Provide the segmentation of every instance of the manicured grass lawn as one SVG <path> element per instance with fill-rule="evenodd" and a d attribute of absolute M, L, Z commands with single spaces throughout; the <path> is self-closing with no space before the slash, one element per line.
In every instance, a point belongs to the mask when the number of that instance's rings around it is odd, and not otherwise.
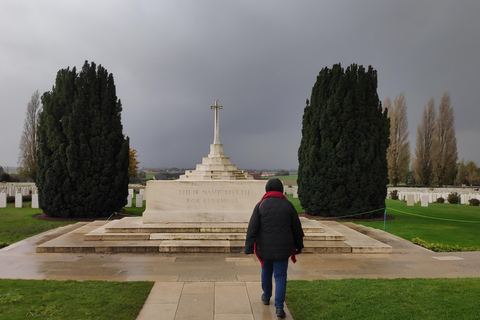
<path fill-rule="evenodd" d="M 29 207 L 15 208 L 13 203 L 8 203 L 7 208 L 0 208 L 0 247 L 20 241 L 30 237 L 55 228 L 66 225 L 76 223 L 76 221 L 63 222 L 39 220 L 33 218 L 34 215 L 43 213 L 42 209 L 32 209 L 29 202 L 25 202 L 24 205 Z M 145 209 L 145 200 L 142 207 L 135 207 L 135 199 L 134 201 L 133 207 L 125 208 L 124 209 L 135 216 L 142 216 L 142 214 Z"/>
<path fill-rule="evenodd" d="M 142 216 L 143 211 L 145 211 L 146 207 L 146 201 L 144 200 L 142 204 L 142 207 L 136 207 L 136 196 L 134 196 L 132 200 L 132 207 L 124 207 L 123 209 L 130 213 L 131 214 L 138 216 Z"/>
<path fill-rule="evenodd" d="M 146 173 L 145 179 L 148 180 L 152 180 L 155 175 L 159 173 Z"/>
<path fill-rule="evenodd" d="M 287 195 L 288 200 L 293 204 L 298 213 L 304 213 L 305 211 L 302 207 L 298 198 L 294 198 L 293 195 Z"/>
<path fill-rule="evenodd" d="M 277 178 L 281 180 L 284 184 L 285 185 L 294 185 L 298 184 L 296 182 L 298 178 L 298 175 L 291 175 L 287 176 L 275 176 L 275 178 Z M 293 183 L 294 182 L 296 183 Z"/>
<path fill-rule="evenodd" d="M 445 203 L 432 203 L 427 207 L 421 207 L 419 203 L 409 207 L 405 202 L 397 200 L 390 200 L 386 199 L 387 215 L 396 218 L 393 220 L 387 220 L 385 224 L 385 231 L 410 241 L 414 238 L 419 238 L 429 243 L 437 243 L 445 245 L 458 245 L 461 247 L 475 247 L 480 248 L 480 238 L 479 234 L 480 226 L 480 207 L 476 206 L 460 205 Z M 384 229 L 384 222 L 381 218 L 379 221 L 367 222 L 354 221 L 355 223 L 379 229 Z M 289 200 L 292 202 L 299 213 L 303 213 L 304 211 L 300 204 L 300 200 L 289 195 Z"/>
<path fill-rule="evenodd" d="M 62 226 L 76 222 L 64 222 L 46 221 L 32 218 L 34 215 L 43 213 L 42 209 L 22 208 L 15 208 L 13 203 L 9 203 L 6 208 L 0 208 L 0 243 L 4 243 L 11 244 L 49 230 Z M 28 203 L 24 203 L 24 205 L 31 205 Z"/>
<path fill-rule="evenodd" d="M 124 319 L 134 320 L 137 316 L 153 285 L 153 282 L 122 282 L 88 281 L 79 282 L 75 281 L 29 280 L 7 280 L 0 280 L 0 319 L 27 319 L 31 318 L 46 319 Z"/>
<path fill-rule="evenodd" d="M 126 207 L 124 208 L 128 213 L 133 215 L 136 216 L 142 216 L 143 212 L 145 211 L 146 205 L 145 200 L 142 207 L 136 207 L 135 204 L 135 200 L 133 200 L 134 202 L 132 207 Z"/>
<path fill-rule="evenodd" d="M 295 320 L 342 319 L 367 319 L 371 320 L 380 319 L 416 319 L 420 320 L 435 319 L 479 319 L 478 300 L 480 293 L 480 278 L 458 278 L 456 279 L 355 279 L 308 281 L 289 281 L 287 288 L 287 305 Z"/>
<path fill-rule="evenodd" d="M 397 200 L 387 200 L 387 215 L 396 219 L 386 221 L 385 227 L 385 231 L 393 234 L 410 241 L 414 238 L 418 237 L 430 243 L 438 243 L 448 245 L 458 245 L 462 247 L 480 247 L 480 238 L 479 234 L 480 226 L 480 207 L 464 205 L 448 204 L 432 203 L 427 207 L 422 207 L 418 204 L 409 207 L 405 202 Z M 383 220 L 373 222 L 356 222 L 356 223 L 383 230 L 384 224 Z"/>
<path fill-rule="evenodd" d="M 480 294 L 480 278 L 458 279 L 356 279 L 312 281 L 288 281 L 287 304 L 295 320 L 340 319 L 444 319 L 480 319 L 478 311 L 478 298 Z M 448 245 L 458 245 L 462 247 L 480 247 L 479 229 L 480 225 L 480 207 L 446 204 L 429 204 L 429 207 L 422 207 L 418 204 L 409 208 L 404 201 L 386 200 L 387 214 L 396 219 L 386 221 L 386 231 L 410 241 L 416 236 L 430 243 L 438 243 Z M 384 220 L 371 222 L 355 222 L 378 229 L 384 229 Z M 290 198 L 298 212 L 304 212 L 297 198 Z"/>

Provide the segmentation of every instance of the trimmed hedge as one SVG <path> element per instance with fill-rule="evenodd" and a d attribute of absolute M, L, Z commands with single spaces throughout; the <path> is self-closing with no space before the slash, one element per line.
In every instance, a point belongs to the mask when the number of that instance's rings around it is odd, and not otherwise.
<path fill-rule="evenodd" d="M 469 205 L 472 206 L 479 206 L 480 204 L 480 200 L 479 200 L 475 198 L 474 199 L 470 199 L 469 201 Z"/>
<path fill-rule="evenodd" d="M 480 248 L 476 247 L 461 247 L 457 245 L 447 245 L 436 243 L 429 243 L 417 237 L 412 239 L 413 243 L 433 251 L 436 252 L 453 252 L 474 251 L 480 251 Z"/>

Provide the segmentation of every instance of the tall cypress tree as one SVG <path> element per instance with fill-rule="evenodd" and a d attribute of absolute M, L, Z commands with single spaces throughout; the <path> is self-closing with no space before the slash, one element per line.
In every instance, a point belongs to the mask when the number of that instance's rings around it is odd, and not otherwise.
<path fill-rule="evenodd" d="M 388 172 L 386 153 L 389 141 L 389 120 L 383 111 L 377 93 L 377 72 L 370 66 L 367 71 L 363 66 L 351 65 L 345 71 L 339 63 L 330 68 L 322 69 L 312 90 L 311 98 L 304 110 L 301 145 L 298 152 L 299 162 L 298 184 L 300 201 L 307 214 L 337 217 L 368 212 L 361 217 L 370 217 L 382 214 L 387 192 Z"/>
<path fill-rule="evenodd" d="M 55 217 L 90 218 L 107 216 L 120 209 L 125 205 L 128 191 L 129 140 L 124 136 L 121 121 L 121 101 L 117 98 L 113 75 L 108 73 L 106 69 L 86 61 L 81 71 L 77 73 L 76 68 L 60 70 L 57 74 L 55 85 L 52 90 L 42 96 L 43 110 L 40 116 L 38 132 L 38 184 L 40 205 L 46 214 Z"/>

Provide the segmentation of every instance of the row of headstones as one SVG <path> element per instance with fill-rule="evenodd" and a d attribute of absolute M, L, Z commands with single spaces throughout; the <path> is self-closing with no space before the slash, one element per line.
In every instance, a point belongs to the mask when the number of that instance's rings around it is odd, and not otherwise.
<path fill-rule="evenodd" d="M 143 205 L 143 201 L 146 200 L 146 196 L 145 189 L 139 189 L 139 193 L 135 195 L 134 189 L 128 189 L 129 194 L 128 194 L 127 198 L 127 202 L 126 207 L 132 207 L 132 200 L 135 196 L 136 203 L 135 206 L 138 207 L 142 207 Z"/>
<path fill-rule="evenodd" d="M 399 195 L 399 200 L 407 201 L 407 205 L 412 205 L 420 201 L 422 206 L 428 206 L 428 203 L 436 202 L 438 198 L 442 198 L 446 201 L 448 198 L 449 193 L 421 193 L 403 192 L 399 192 L 398 197 Z M 468 193 L 470 194 L 465 194 L 459 195 L 460 204 L 468 204 L 471 199 L 480 199 L 480 193 L 478 194 Z"/>
<path fill-rule="evenodd" d="M 479 194 L 479 188 L 455 187 L 407 187 L 399 186 L 395 187 L 391 186 L 388 186 L 387 189 L 388 194 L 395 190 L 398 192 L 417 193 L 436 193 L 449 194 L 453 193 L 464 194 Z"/>
<path fill-rule="evenodd" d="M 23 205 L 23 194 L 21 193 L 15 193 L 15 207 L 20 209 Z M 3 192 L 0 192 L 0 208 L 4 208 L 7 207 L 7 193 Z M 34 208 L 39 208 L 38 193 L 33 193 L 32 196 L 31 203 L 31 207 Z"/>
<path fill-rule="evenodd" d="M 38 193 L 37 188 L 36 186 L 12 187 L 14 186 L 0 186 L 0 193 L 4 192 L 8 196 L 14 196 L 18 193 L 22 194 L 24 196 Z"/>
<path fill-rule="evenodd" d="M 32 192 L 31 208 L 39 208 L 38 194 L 36 187 L 22 187 L 20 188 L 7 188 L 10 189 L 16 189 L 14 193 L 9 192 L 5 192 L 5 190 L 0 190 L 0 208 L 5 208 L 7 205 L 7 196 L 15 196 L 15 207 L 20 209 L 23 205 L 23 195 L 29 195 L 31 190 Z M 136 207 L 143 207 L 143 201 L 146 200 L 146 193 L 143 191 L 146 189 L 140 189 L 138 194 L 136 194 Z M 132 207 L 132 200 L 134 196 L 134 189 L 129 189 L 129 193 L 127 197 L 127 203 L 126 207 Z"/>

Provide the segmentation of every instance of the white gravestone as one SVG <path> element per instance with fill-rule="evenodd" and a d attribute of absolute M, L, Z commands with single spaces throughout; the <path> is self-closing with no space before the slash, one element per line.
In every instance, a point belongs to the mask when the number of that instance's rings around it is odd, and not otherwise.
<path fill-rule="evenodd" d="M 293 195 L 293 188 L 291 187 L 284 187 L 284 193 L 287 195 Z"/>
<path fill-rule="evenodd" d="M 424 207 L 428 207 L 429 200 L 429 196 L 428 194 L 425 194 L 421 195 L 421 206 Z"/>
<path fill-rule="evenodd" d="M 16 193 L 15 196 L 15 207 L 17 208 L 21 208 L 22 206 L 22 199 L 23 201 L 22 194 L 20 193 Z"/>
<path fill-rule="evenodd" d="M 469 204 L 469 200 L 473 199 L 472 198 L 472 196 L 470 195 L 466 195 L 465 198 L 465 204 Z"/>
<path fill-rule="evenodd" d="M 143 205 L 143 195 L 139 193 L 139 194 L 136 195 L 136 207 L 142 207 Z"/>
<path fill-rule="evenodd" d="M 0 208 L 5 208 L 7 204 L 6 199 L 6 195 L 7 197 L 6 193 L 2 192 L 0 194 Z"/>
<path fill-rule="evenodd" d="M 126 207 L 132 207 L 132 196 L 130 193 L 127 197 L 127 202 Z"/>
<path fill-rule="evenodd" d="M 39 194 L 35 193 L 33 195 L 32 193 L 32 198 L 31 207 L 34 208 L 39 208 L 39 204 L 38 195 Z"/>
<path fill-rule="evenodd" d="M 414 196 L 413 194 L 409 194 L 408 196 L 407 194 L 407 206 L 414 206 Z"/>

